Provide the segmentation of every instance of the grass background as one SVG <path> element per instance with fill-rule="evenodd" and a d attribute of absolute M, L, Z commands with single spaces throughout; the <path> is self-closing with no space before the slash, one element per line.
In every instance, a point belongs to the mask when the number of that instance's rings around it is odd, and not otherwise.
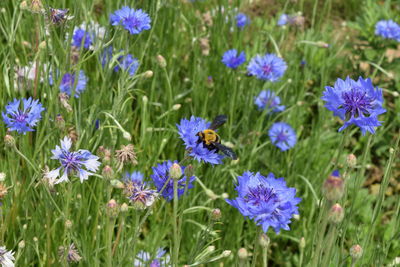
<path fill-rule="evenodd" d="M 44 7 L 69 8 L 74 18 L 61 27 L 48 26 L 50 35 L 46 35 L 47 17 L 18 8 L 21 1 L 7 0 L 0 3 L 0 56 L 2 73 L 0 80 L 1 108 L 13 99 L 35 95 L 47 109 L 35 132 L 24 135 L 13 134 L 19 150 L 36 166 L 35 170 L 12 149 L 2 146 L 0 168 L 7 176 L 5 182 L 9 192 L 2 200 L 0 240 L 7 248 L 16 251 L 17 266 L 55 266 L 67 263 L 59 262 L 58 247 L 75 243 L 82 257 L 81 266 L 108 266 L 130 266 L 138 250 L 146 250 L 154 255 L 158 247 L 170 249 L 172 245 L 171 204 L 161 199 L 157 201 L 138 238 L 134 234 L 138 222 L 145 214 L 132 208 L 112 219 L 107 215 L 106 204 L 112 198 L 121 204 L 128 201 L 119 189 L 113 188 L 108 180 L 94 177 L 82 184 L 74 178 L 71 183 L 58 185 L 52 191 L 43 183 L 41 170 L 46 165 L 56 168 L 56 162 L 50 159 L 51 152 L 63 137 L 73 130 L 79 135 L 74 148 L 83 148 L 95 152 L 100 145 L 116 150 L 122 145 L 133 143 L 138 154 L 138 166 L 126 166 L 125 171 L 141 170 L 149 178 L 152 166 L 167 159 L 180 160 L 184 158 L 184 147 L 177 134 L 176 123 L 193 115 L 211 120 L 218 114 L 227 114 L 230 121 L 219 130 L 222 140 L 231 142 L 240 160 L 236 162 L 225 160 L 224 165 L 212 166 L 192 162 L 198 178 L 219 197 L 210 199 L 210 192 L 197 184 L 180 203 L 181 233 L 180 264 L 193 264 L 198 256 L 206 266 L 233 266 L 238 263 L 237 252 L 242 246 L 252 253 L 257 232 L 255 225 L 226 203 L 221 195 L 226 192 L 232 198 L 237 176 L 248 170 L 284 177 L 290 187 L 295 187 L 303 200 L 300 204 L 300 218 L 292 222 L 290 231 L 283 231 L 279 236 L 269 230 L 270 243 L 268 255 L 270 265 L 285 266 L 312 265 L 318 234 L 322 231 L 319 219 L 325 213 L 320 204 L 322 183 L 337 164 L 342 173 L 346 168 L 345 157 L 352 152 L 360 159 L 356 169 L 348 171 L 347 197 L 340 202 L 346 211 L 345 220 L 338 226 L 328 266 L 348 265 L 351 261 L 348 251 L 353 244 L 361 244 L 365 254 L 356 264 L 372 266 L 387 264 L 399 255 L 399 164 L 396 143 L 399 131 L 399 59 L 390 60 L 386 54 L 389 49 L 398 50 L 397 43 L 374 36 L 374 24 L 381 19 L 399 20 L 399 4 L 395 1 L 328 1 L 305 0 L 293 1 L 197 1 L 192 3 L 181 1 L 43 1 Z M 361 136 L 358 129 L 353 128 L 342 149 L 339 145 L 344 134 L 336 132 L 342 123 L 323 107 L 321 97 L 324 87 L 347 75 L 355 79 L 359 76 L 370 77 L 384 92 L 386 113 L 379 118 L 384 122 L 375 135 Z M 66 36 L 71 36 L 74 27 L 84 21 L 96 21 L 107 28 L 106 43 L 110 42 L 116 50 L 124 49 L 140 59 L 140 67 L 134 77 L 102 67 L 99 58 L 101 47 L 91 51 L 81 50 L 77 65 L 71 61 L 71 43 Z M 51 87 L 45 77 L 43 82 L 22 81 L 22 90 L 15 89 L 16 67 L 39 62 L 41 76 L 48 77 L 50 66 L 63 73 L 82 69 L 89 78 L 86 90 L 78 99 L 70 99 L 73 112 L 69 113 L 59 104 L 57 82 Z M 268 83 L 247 76 L 244 66 L 235 71 L 226 68 L 221 62 L 222 53 L 233 48 L 245 51 L 248 59 L 258 54 L 279 52 L 288 64 L 288 69 L 279 83 Z M 134 36 L 117 27 L 109 26 L 109 15 L 124 5 L 145 10 L 152 19 L 152 30 Z M 274 121 L 286 121 L 296 130 L 298 142 L 294 148 L 283 153 L 270 144 L 267 131 Z M 273 116 L 267 116 L 258 111 L 253 103 L 254 98 L 262 89 L 270 89 L 278 93 L 287 110 Z M 305 18 L 304 27 L 277 27 L 276 22 L 281 13 L 293 14 L 300 11 Z M 251 24 L 242 30 L 235 28 L 234 17 L 239 10 L 251 17 Z M 132 137 L 131 142 L 123 138 L 123 133 L 106 113 L 111 114 Z M 221 208 L 222 216 L 219 222 L 210 221 L 210 211 L 214 208 Z M 60 113 L 67 123 L 63 131 L 55 127 L 55 118 Z M 110 245 L 115 241 L 120 226 L 122 230 L 115 254 L 110 257 Z M 207 38 L 210 44 L 209 55 L 204 55 L 200 43 L 201 38 Z M 211 263 L 206 263 L 225 250 L 232 250 L 231 255 Z M 157 65 L 157 54 L 162 54 L 168 63 L 165 69 Z M 209 10 L 212 15 L 212 25 L 206 25 L 201 16 Z M 215 246 L 214 253 L 201 255 L 209 244 Z M 146 78 L 143 73 L 148 70 L 154 71 L 154 77 Z M 306 240 L 304 249 L 298 248 L 301 236 Z M 322 48 L 315 44 L 320 41 L 329 44 L 329 48 Z M 7 128 L 0 127 L 0 135 L 5 137 Z M 101 126 L 96 131 L 94 124 L 98 118 Z M 66 227 L 66 220 L 72 221 L 72 227 Z M 253 263 L 261 265 L 261 256 Z M 23 239 L 25 247 L 17 246 Z M 172 108 L 177 104 L 181 105 L 178 110 Z M 123 175 L 115 172 L 115 179 Z M 212 86 L 207 80 L 212 75 Z"/>

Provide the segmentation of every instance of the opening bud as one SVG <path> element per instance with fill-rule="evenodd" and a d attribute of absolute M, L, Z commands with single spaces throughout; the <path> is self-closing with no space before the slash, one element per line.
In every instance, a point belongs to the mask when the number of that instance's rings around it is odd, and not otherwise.
<path fill-rule="evenodd" d="M 336 170 L 328 177 L 324 183 L 323 188 L 323 193 L 326 199 L 330 201 L 336 201 L 342 198 L 342 197 L 344 193 L 344 181 L 340 176 L 338 171 Z"/>
<path fill-rule="evenodd" d="M 170 175 L 172 179 L 180 179 L 180 178 L 182 175 L 182 169 L 179 164 L 175 163 L 170 167 L 169 171 L 169 175 Z"/>

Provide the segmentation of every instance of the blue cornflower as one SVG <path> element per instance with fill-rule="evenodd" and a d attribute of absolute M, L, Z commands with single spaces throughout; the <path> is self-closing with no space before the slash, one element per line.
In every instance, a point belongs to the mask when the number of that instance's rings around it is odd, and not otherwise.
<path fill-rule="evenodd" d="M 85 180 L 87 180 L 89 176 L 94 174 L 98 169 L 101 163 L 99 161 L 99 157 L 95 156 L 87 150 L 83 150 L 81 149 L 75 152 L 70 151 L 72 145 L 72 141 L 69 137 L 65 137 L 61 142 L 61 148 L 57 144 L 56 149 L 52 150 L 53 156 L 50 158 L 54 159 L 59 160 L 61 166 L 47 173 L 47 177 L 54 179 L 61 177 L 54 183 L 56 184 L 67 181 L 69 181 L 68 176 L 71 175 L 75 175 L 79 176 L 81 183 Z M 64 173 L 60 176 L 61 171 Z"/>
<path fill-rule="evenodd" d="M 290 20 L 291 19 L 289 15 L 285 14 L 282 14 L 279 18 L 277 24 L 278 26 L 282 26 L 287 24 Z"/>
<path fill-rule="evenodd" d="M 75 74 L 67 73 L 62 77 L 62 79 L 59 87 L 61 92 L 65 93 L 71 96 L 72 93 L 71 90 L 75 84 Z M 82 70 L 80 70 L 78 80 L 76 84 L 74 95 L 77 98 L 79 98 L 80 94 L 81 93 L 85 90 L 88 79 Z"/>
<path fill-rule="evenodd" d="M 285 151 L 291 148 L 296 144 L 297 140 L 296 134 L 292 127 L 286 123 L 282 122 L 278 122 L 273 124 L 269 130 L 269 136 L 271 140 L 271 143 L 278 147 L 281 151 Z"/>
<path fill-rule="evenodd" d="M 137 58 L 135 58 L 130 54 L 126 54 L 128 55 L 118 57 L 118 64 L 115 68 L 114 66 L 114 71 L 116 72 L 120 69 L 125 70 L 123 71 L 128 71 L 129 75 L 132 76 L 135 74 L 139 66 L 139 62 Z"/>
<path fill-rule="evenodd" d="M 236 188 L 238 195 L 237 199 L 225 200 L 231 205 L 239 210 L 242 215 L 254 220 L 257 225 L 261 225 L 264 232 L 266 233 L 271 226 L 277 234 L 281 229 L 290 230 L 289 225 L 294 214 L 298 214 L 298 207 L 296 206 L 302 199 L 295 197 L 296 193 L 296 189 L 287 187 L 284 178 L 275 178 L 274 174 L 270 173 L 267 177 L 262 176 L 259 172 L 255 174 L 249 171 L 245 171 L 242 176 L 238 176 L 238 184 Z"/>
<path fill-rule="evenodd" d="M 264 90 L 260 92 L 260 93 L 255 99 L 255 104 L 259 108 L 257 109 L 262 110 L 266 109 L 273 112 L 279 112 L 284 111 L 285 107 L 284 105 L 280 105 L 281 102 L 279 97 L 275 95 L 274 91 L 266 90 L 268 91 Z"/>
<path fill-rule="evenodd" d="M 112 46 L 108 46 L 107 48 L 106 46 L 100 54 L 100 59 L 103 69 L 109 63 L 112 58 L 113 54 L 113 48 Z"/>
<path fill-rule="evenodd" d="M 132 9 L 127 6 L 125 6 L 111 14 L 110 23 L 114 26 L 121 25 L 132 34 L 138 34 L 144 30 L 148 30 L 152 27 L 150 26 L 151 20 L 147 13 L 142 11 L 141 9 L 136 10 Z"/>
<path fill-rule="evenodd" d="M 169 201 L 173 199 L 173 180 L 169 175 L 169 171 L 172 165 L 178 161 L 173 162 L 169 160 L 161 163 L 154 167 L 152 167 L 153 173 L 150 177 L 153 181 L 155 186 L 159 193 L 169 179 L 169 181 L 162 193 L 162 195 L 165 199 Z M 186 187 L 189 189 L 193 187 L 192 181 L 196 178 L 193 176 L 188 179 L 189 185 L 186 185 L 186 181 L 187 179 L 184 175 L 178 182 L 178 198 L 183 194 Z M 183 174 L 185 167 L 181 166 Z"/>
<path fill-rule="evenodd" d="M 166 252 L 163 248 L 159 248 L 158 247 L 157 252 L 155 259 L 150 262 L 151 258 L 151 254 L 147 252 L 142 250 L 137 254 L 135 259 L 134 262 L 134 267 L 141 267 L 145 266 L 154 267 L 165 267 L 170 266 L 170 256 L 166 254 L 165 256 Z"/>
<path fill-rule="evenodd" d="M 397 41 L 400 42 L 400 25 L 395 22 L 392 20 L 380 20 L 375 26 L 375 34 L 384 37 L 382 38 L 393 39 Z"/>
<path fill-rule="evenodd" d="M 80 28 L 76 28 L 74 31 L 72 38 L 72 45 L 78 48 L 80 48 L 83 42 L 83 46 L 85 49 L 89 49 L 89 48 L 92 44 L 93 43 L 91 38 L 88 32 Z"/>
<path fill-rule="evenodd" d="M 235 69 L 245 62 L 246 60 L 246 56 L 244 52 L 241 52 L 238 56 L 238 52 L 236 49 L 232 49 L 225 52 L 222 58 L 222 62 L 228 67 L 234 69 Z"/>
<path fill-rule="evenodd" d="M 22 99 L 23 104 L 23 108 L 20 107 L 21 100 L 14 99 L 13 102 L 9 102 L 5 108 L 6 112 L 2 112 L 2 116 L 5 123 L 7 127 L 11 131 L 15 131 L 25 134 L 30 131 L 34 131 L 33 127 L 36 126 L 37 122 L 41 119 L 41 112 L 45 110 L 39 100 L 34 100 L 31 98 L 26 99 Z"/>
<path fill-rule="evenodd" d="M 136 184 L 142 184 L 144 179 L 144 174 L 139 171 L 133 171 L 130 175 L 127 171 L 122 179 L 126 182 L 132 182 Z"/>
<path fill-rule="evenodd" d="M 184 119 L 181 120 L 180 124 L 177 124 L 178 132 L 186 147 L 186 149 L 191 157 L 195 158 L 196 160 L 200 162 L 202 161 L 213 164 L 222 164 L 223 155 L 218 154 L 216 150 L 210 150 L 204 146 L 202 142 L 199 142 L 199 136 L 196 136 L 198 132 L 206 130 L 210 127 L 210 123 L 205 120 L 201 118 L 192 116 L 190 120 Z"/>
<path fill-rule="evenodd" d="M 285 61 L 281 58 L 273 54 L 266 54 L 263 56 L 258 55 L 252 58 L 248 66 L 248 71 L 251 75 L 255 75 L 259 79 L 264 80 L 268 80 L 272 82 L 276 81 L 283 76 L 287 68 Z"/>
<path fill-rule="evenodd" d="M 249 24 L 250 24 L 250 19 L 243 13 L 238 13 L 236 17 L 236 21 L 237 27 L 242 28 Z"/>
<path fill-rule="evenodd" d="M 327 86 L 326 85 L 322 100 L 326 101 L 325 107 L 329 110 L 334 112 L 334 115 L 345 121 L 344 125 L 338 131 L 342 131 L 350 125 L 357 125 L 361 130 L 364 136 L 367 130 L 371 133 L 375 133 L 375 127 L 381 126 L 381 122 L 378 119 L 378 115 L 385 113 L 386 111 L 382 106 L 384 101 L 381 89 L 373 86 L 371 79 L 363 79 L 361 76 L 356 83 L 356 81 L 347 77 L 346 80 L 338 79 L 333 87 Z"/>

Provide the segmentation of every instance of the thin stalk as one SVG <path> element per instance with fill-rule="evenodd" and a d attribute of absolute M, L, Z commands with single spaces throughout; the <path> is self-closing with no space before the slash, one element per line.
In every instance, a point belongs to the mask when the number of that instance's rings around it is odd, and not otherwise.
<path fill-rule="evenodd" d="M 264 249 L 263 247 L 263 267 L 267 267 L 268 265 L 268 254 L 267 256 L 268 252 L 268 247 L 267 245 Z"/>
<path fill-rule="evenodd" d="M 174 238 L 173 257 L 173 262 L 174 266 L 178 266 L 179 252 L 179 241 L 178 222 L 178 179 L 174 179 L 174 186 L 173 191 L 174 189 L 173 209 L 173 224 Z"/>
<path fill-rule="evenodd" d="M 320 255 L 323 244 L 323 242 L 328 221 L 327 215 L 329 204 L 328 206 L 326 202 L 324 202 L 323 207 L 321 212 L 322 216 L 322 220 L 320 224 L 321 225 L 320 230 L 321 231 L 317 232 L 318 236 L 318 239 L 315 250 L 315 253 L 313 257 L 312 264 L 311 266 L 318 266 Z"/>
<path fill-rule="evenodd" d="M 257 254 L 258 247 L 259 243 L 259 237 L 261 233 L 261 228 L 258 228 L 255 238 L 253 248 L 254 249 L 253 254 L 252 262 L 251 266 L 254 267 L 256 266 Z"/>

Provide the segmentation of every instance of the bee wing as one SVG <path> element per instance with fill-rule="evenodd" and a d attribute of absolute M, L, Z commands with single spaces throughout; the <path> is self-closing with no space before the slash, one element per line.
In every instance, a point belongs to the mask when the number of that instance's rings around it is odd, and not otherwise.
<path fill-rule="evenodd" d="M 222 125 L 227 121 L 227 116 L 225 115 L 219 115 L 217 116 L 216 116 L 211 125 L 209 128 L 210 129 L 214 130 L 221 126 Z"/>
<path fill-rule="evenodd" d="M 219 143 L 213 143 L 214 146 L 222 152 L 222 153 L 231 158 L 234 160 L 238 159 L 237 158 L 237 156 L 233 150 Z"/>

